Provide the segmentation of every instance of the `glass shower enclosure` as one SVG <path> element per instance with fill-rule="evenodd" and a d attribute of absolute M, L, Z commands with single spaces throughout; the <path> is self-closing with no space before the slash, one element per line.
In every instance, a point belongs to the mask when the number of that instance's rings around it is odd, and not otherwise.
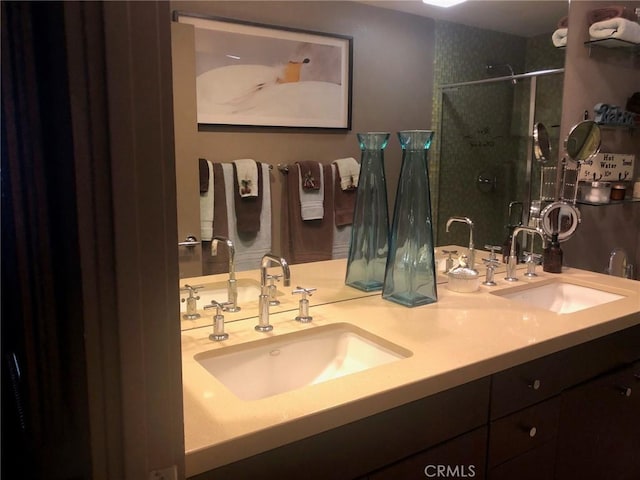
<path fill-rule="evenodd" d="M 474 220 L 474 233 L 476 248 L 482 248 L 486 245 L 501 245 L 507 236 L 507 225 L 527 224 L 532 203 L 540 199 L 541 165 L 537 163 L 533 155 L 533 128 L 535 123 L 543 123 L 549 132 L 553 151 L 550 164 L 555 165 L 558 158 L 559 130 L 562 103 L 563 69 L 554 69 L 440 86 L 441 114 L 439 130 L 439 161 L 437 245 L 467 245 L 469 232 L 465 229 L 452 229 L 447 233 L 444 226 L 450 216 L 465 216 Z"/>

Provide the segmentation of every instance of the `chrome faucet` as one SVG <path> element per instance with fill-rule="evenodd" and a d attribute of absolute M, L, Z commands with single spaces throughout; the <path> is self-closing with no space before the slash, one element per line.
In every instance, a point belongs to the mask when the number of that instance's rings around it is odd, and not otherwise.
<path fill-rule="evenodd" d="M 255 327 L 255 331 L 268 332 L 272 330 L 273 326 L 269 324 L 269 309 L 270 293 L 268 283 L 268 277 L 267 268 L 273 263 L 280 265 L 283 272 L 283 285 L 287 287 L 290 286 L 290 272 L 288 264 L 284 258 L 278 257 L 270 253 L 266 253 L 262 258 L 260 267 L 261 273 L 261 293 L 259 297 L 259 323 Z"/>
<path fill-rule="evenodd" d="M 459 222 L 466 223 L 469 227 L 469 245 L 468 249 L 469 251 L 467 255 L 468 259 L 468 265 L 470 269 L 475 269 L 475 252 L 473 238 L 473 229 L 474 225 L 472 220 L 467 217 L 452 216 L 448 219 L 446 225 L 446 231 L 448 234 L 450 225 L 454 222 Z"/>
<path fill-rule="evenodd" d="M 224 310 L 230 312 L 237 312 L 242 309 L 237 304 L 237 282 L 235 276 L 235 250 L 233 242 L 227 238 L 219 236 L 215 236 L 212 240 L 212 250 L 213 252 L 217 251 L 218 245 L 221 243 L 227 246 L 229 257 L 229 276 L 227 292 L 227 301 L 225 304 Z"/>
<path fill-rule="evenodd" d="M 518 263 L 518 259 L 516 255 L 516 241 L 518 233 L 523 232 L 527 232 L 532 235 L 538 234 L 542 238 L 543 249 L 546 244 L 546 240 L 542 232 L 534 228 L 521 226 L 522 227 L 516 227 L 513 231 L 510 254 L 507 265 L 507 275 L 505 278 L 505 280 L 512 282 L 519 280 L 516 276 L 516 268 Z"/>

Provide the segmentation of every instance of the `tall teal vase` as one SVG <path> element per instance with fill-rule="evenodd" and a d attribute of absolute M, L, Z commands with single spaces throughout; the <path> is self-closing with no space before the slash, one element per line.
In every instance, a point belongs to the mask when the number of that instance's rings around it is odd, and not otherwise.
<path fill-rule="evenodd" d="M 389 237 L 388 206 L 383 153 L 389 139 L 390 134 L 385 132 L 358 133 L 357 136 L 361 150 L 361 159 L 359 180 L 357 189 L 345 283 L 350 286 L 365 291 L 382 290 L 384 279 Z"/>
<path fill-rule="evenodd" d="M 386 267 L 382 298 L 410 307 L 437 302 L 436 271 L 435 266 L 431 208 L 427 158 L 433 135 L 433 131 L 423 130 L 398 131 L 398 136 L 402 149 L 402 163 L 395 203 L 393 220 L 390 237 L 390 244 Z"/>

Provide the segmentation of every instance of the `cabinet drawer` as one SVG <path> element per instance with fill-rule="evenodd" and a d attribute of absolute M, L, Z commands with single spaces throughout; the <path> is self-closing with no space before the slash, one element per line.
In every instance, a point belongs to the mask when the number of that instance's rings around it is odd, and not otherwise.
<path fill-rule="evenodd" d="M 367 480 L 394 480 L 415 479 L 429 477 L 438 477 L 461 478 L 472 477 L 479 480 L 484 478 L 486 453 L 487 428 L 483 427 L 478 429 L 403 460 L 369 475 Z"/>
<path fill-rule="evenodd" d="M 489 480 L 553 480 L 555 468 L 556 442 L 554 439 L 546 443 L 506 462 L 490 470 L 488 476 Z"/>
<path fill-rule="evenodd" d="M 526 363 L 492 375 L 491 419 L 495 419 L 542 401 L 555 395 L 568 388 L 613 369 L 630 363 L 640 358 L 640 325 L 631 328 Z"/>
<path fill-rule="evenodd" d="M 544 444 L 556 437 L 560 407 L 560 400 L 558 396 L 551 399 L 490 423 L 489 456 L 489 468 L 493 467 L 521 454 Z"/>

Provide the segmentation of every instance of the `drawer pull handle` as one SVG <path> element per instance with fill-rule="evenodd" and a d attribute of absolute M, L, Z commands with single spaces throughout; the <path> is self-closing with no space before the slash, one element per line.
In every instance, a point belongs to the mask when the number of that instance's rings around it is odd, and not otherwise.
<path fill-rule="evenodd" d="M 631 397 L 632 392 L 632 388 L 631 387 L 623 386 L 621 387 L 619 387 L 620 394 L 625 396 L 626 397 Z"/>
<path fill-rule="evenodd" d="M 528 386 L 528 387 L 534 390 L 538 390 L 539 389 L 541 385 L 541 381 L 538 379 L 534 379 Z"/>
<path fill-rule="evenodd" d="M 528 429 L 528 433 L 530 438 L 534 438 L 536 436 L 537 432 L 537 431 L 536 427 L 532 427 Z"/>

